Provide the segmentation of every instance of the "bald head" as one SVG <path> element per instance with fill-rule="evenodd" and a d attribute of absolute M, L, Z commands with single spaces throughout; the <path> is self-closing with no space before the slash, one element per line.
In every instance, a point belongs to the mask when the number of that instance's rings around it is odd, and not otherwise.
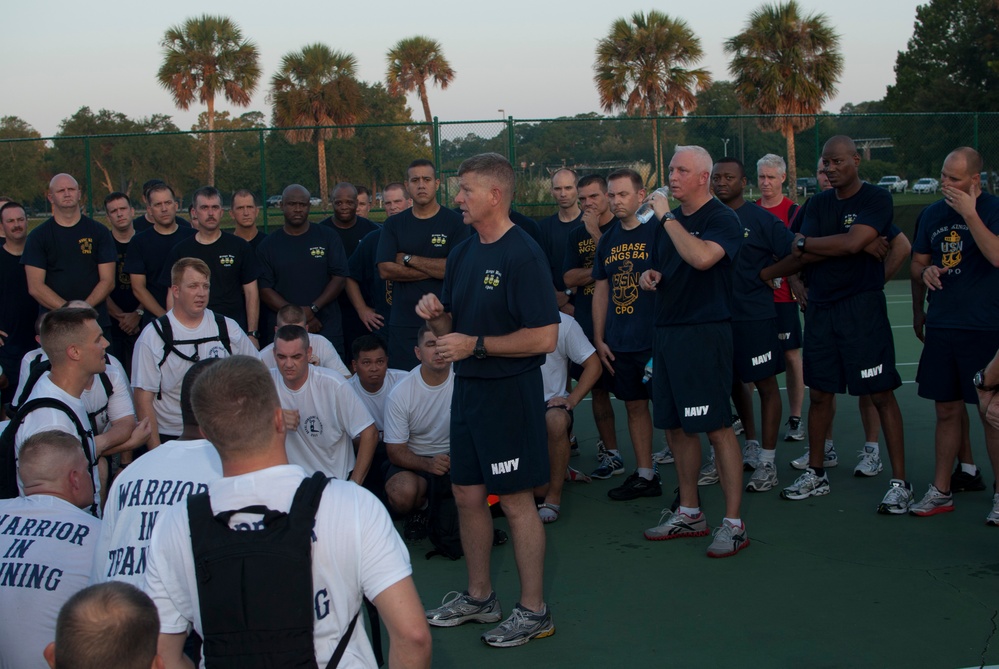
<path fill-rule="evenodd" d="M 853 155 L 858 154 L 856 146 L 854 142 L 850 137 L 843 135 L 837 135 L 828 139 L 823 148 L 823 155 L 828 151 L 834 151 Z"/>
<path fill-rule="evenodd" d="M 56 191 L 60 187 L 66 184 L 71 185 L 76 188 L 80 188 L 76 179 L 72 176 L 66 173 L 61 173 L 52 177 L 49 184 L 49 189 L 52 191 Z"/>
<path fill-rule="evenodd" d="M 81 508 L 89 507 L 93 502 L 93 483 L 79 437 L 57 430 L 49 430 L 37 433 L 26 439 L 19 450 L 18 473 L 25 495 L 42 494 L 57 496 Z"/>
<path fill-rule="evenodd" d="M 285 188 L 282 194 L 282 200 L 291 197 L 296 198 L 303 197 L 307 200 L 311 197 L 310 193 L 304 186 L 297 184 L 291 184 Z"/>
<path fill-rule="evenodd" d="M 336 184 L 332 192 L 334 198 L 341 192 L 349 194 L 355 198 L 359 195 L 357 189 L 353 184 L 346 182 L 343 182 Z"/>
<path fill-rule="evenodd" d="M 964 146 L 954 150 L 946 157 L 945 164 L 951 163 L 955 169 L 961 169 L 966 177 L 971 177 L 975 175 L 980 175 L 983 167 L 983 161 L 979 152 L 973 148 Z"/>
<path fill-rule="evenodd" d="M 56 175 L 50 180 L 48 198 L 56 213 L 60 213 L 67 217 L 71 214 L 78 214 L 81 193 L 77 180 L 69 174 L 61 173 Z"/>

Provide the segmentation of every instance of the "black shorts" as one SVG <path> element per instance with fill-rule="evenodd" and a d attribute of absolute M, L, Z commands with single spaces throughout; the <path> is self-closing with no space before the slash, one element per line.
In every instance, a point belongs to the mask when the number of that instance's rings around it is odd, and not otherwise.
<path fill-rule="evenodd" d="M 732 362 L 733 358 L 732 330 L 729 321 L 694 325 L 657 327 L 655 333 L 652 386 L 654 426 L 661 429 L 681 429 L 688 434 L 704 433 L 731 426 L 732 418 L 730 403 L 733 374 Z"/>
<path fill-rule="evenodd" d="M 561 405 L 549 407 L 546 402 L 545 407 L 545 413 L 547 418 L 547 412 L 552 411 L 558 411 L 565 412 L 568 417 L 568 421 L 566 433 L 566 437 L 571 437 L 574 425 L 574 416 L 573 409 Z"/>
<path fill-rule="evenodd" d="M 488 493 L 500 495 L 527 490 L 546 483 L 550 480 L 543 385 L 540 367 L 514 376 L 496 379 L 455 377 L 452 397 L 451 428 L 451 478 L 454 485 L 485 485 Z"/>
<path fill-rule="evenodd" d="M 615 359 L 612 363 L 614 374 L 611 379 L 615 396 L 622 401 L 630 401 L 647 400 L 651 397 L 649 390 L 643 379 L 647 364 L 652 356 L 652 350 L 648 349 L 640 352 L 613 352 Z"/>
<path fill-rule="evenodd" d="M 614 391 L 614 378 L 603 365 L 601 360 L 601 367 L 602 373 L 594 385 L 592 390 L 600 390 L 610 392 Z M 582 375 L 584 368 L 579 364 L 570 361 L 570 365 L 569 370 L 570 376 L 573 380 L 578 382 Z M 591 345 L 593 344 L 592 340 L 587 338 Z"/>
<path fill-rule="evenodd" d="M 896 369 L 893 335 L 888 319 L 884 293 L 880 291 L 867 291 L 828 305 L 817 306 L 810 304 L 805 313 L 804 343 L 803 347 L 804 383 L 809 387 L 823 392 L 841 394 L 848 391 L 850 395 L 859 396 L 893 390 L 901 385 L 901 379 Z"/>
<path fill-rule="evenodd" d="M 800 349 L 802 341 L 802 331 L 800 317 L 800 309 L 797 302 L 779 302 L 775 303 L 778 337 L 783 351 Z"/>
<path fill-rule="evenodd" d="M 999 348 L 999 331 L 979 331 L 937 328 L 926 328 L 924 346 L 920 359 L 916 378 L 918 385 L 917 393 L 921 397 L 939 402 L 963 401 L 968 404 L 978 404 L 978 396 L 973 383 L 973 376 L 989 363 Z"/>
<path fill-rule="evenodd" d="M 403 472 L 407 472 L 424 479 L 429 484 L 431 476 L 428 472 L 418 471 L 407 469 L 399 466 L 389 461 L 388 465 L 385 470 L 385 484 L 395 475 Z"/>
<path fill-rule="evenodd" d="M 417 340 L 418 327 L 388 326 L 388 352 L 389 366 L 394 369 L 409 371 L 416 367 L 419 363 L 414 350 Z"/>
<path fill-rule="evenodd" d="M 733 348 L 734 353 L 733 362 L 736 377 L 744 383 L 749 383 L 773 377 L 785 370 L 783 351 L 779 343 L 776 319 L 732 322 Z"/>

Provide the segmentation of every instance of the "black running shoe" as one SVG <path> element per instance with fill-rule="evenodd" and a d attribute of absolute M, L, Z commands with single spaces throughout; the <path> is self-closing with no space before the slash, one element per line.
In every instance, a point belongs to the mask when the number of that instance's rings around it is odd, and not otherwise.
<path fill-rule="evenodd" d="M 963 471 L 959 465 L 951 477 L 951 493 L 959 492 L 980 491 L 985 490 L 985 485 L 981 475 L 981 471 L 977 467 L 974 475 L 970 475 Z"/>
<path fill-rule="evenodd" d="M 418 541 L 428 537 L 428 519 L 427 510 L 416 510 L 405 519 L 403 536 L 406 541 Z"/>
<path fill-rule="evenodd" d="M 639 476 L 637 472 L 633 472 L 625 481 L 622 485 L 617 488 L 609 490 L 607 494 L 612 500 L 619 501 L 627 501 L 643 497 L 657 497 L 662 495 L 662 487 L 659 475 L 655 473 L 652 480 L 647 480 Z"/>

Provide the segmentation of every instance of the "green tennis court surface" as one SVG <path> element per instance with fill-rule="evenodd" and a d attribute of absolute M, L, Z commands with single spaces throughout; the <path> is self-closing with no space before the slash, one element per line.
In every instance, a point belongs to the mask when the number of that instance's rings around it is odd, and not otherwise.
<path fill-rule="evenodd" d="M 704 554 L 711 537 L 650 543 L 641 535 L 671 502 L 676 482 L 672 464 L 661 467 L 664 497 L 614 503 L 605 494 L 624 478 L 566 485 L 560 520 L 547 527 L 546 598 L 553 611 L 557 634 L 512 650 L 485 647 L 478 636 L 492 624 L 433 630 L 435 667 L 805 667 L 920 667 L 951 668 L 999 664 L 999 641 L 996 634 L 999 603 L 999 528 L 984 525 L 991 505 L 992 490 L 955 495 L 956 512 L 928 518 L 877 515 L 874 511 L 887 489 L 890 475 L 883 438 L 881 442 L 885 471 L 875 478 L 856 478 L 851 474 L 864 439 L 855 398 L 840 397 L 833 433 L 841 465 L 829 470 L 832 492 L 828 496 L 793 502 L 780 499 L 777 491 L 744 495 L 743 513 L 752 546 L 731 559 L 711 560 Z M 918 501 L 933 475 L 933 403 L 917 397 L 914 381 L 921 343 L 913 335 L 908 281 L 893 281 L 886 289 L 903 386 L 896 392 L 905 423 L 908 474 Z M 466 588 L 465 562 L 423 558 L 432 546 L 425 541 L 410 545 L 415 577 L 425 607 L 436 607 L 448 591 Z M 493 549 L 492 579 L 507 616 L 519 591 L 512 544 Z M 595 467 L 596 434 L 588 402 L 576 409 L 576 432 L 583 454 L 569 464 L 588 473 Z M 787 464 L 804 451 L 803 442 L 780 442 L 777 457 L 781 486 L 791 483 L 799 473 Z M 703 509 L 713 527 L 721 523 L 723 507 L 720 487 L 700 487 Z M 992 477 L 977 416 L 973 414 L 971 435 L 976 460 L 987 483 Z M 619 439 L 628 472 L 634 468 L 623 405 L 615 403 Z M 662 448 L 662 432 L 657 432 L 654 449 Z"/>

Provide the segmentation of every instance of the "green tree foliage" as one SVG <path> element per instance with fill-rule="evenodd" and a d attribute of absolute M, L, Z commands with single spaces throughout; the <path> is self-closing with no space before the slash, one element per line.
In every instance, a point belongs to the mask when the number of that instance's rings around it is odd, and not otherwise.
<path fill-rule="evenodd" d="M 229 112 L 216 113 L 214 128 L 218 131 L 228 130 L 237 132 L 218 132 L 213 135 L 205 134 L 197 135 L 195 140 L 200 147 L 196 153 L 198 157 L 195 174 L 206 174 L 209 170 L 207 165 L 210 153 L 209 138 L 215 137 L 214 145 L 216 170 L 216 185 L 228 199 L 232 192 L 241 188 L 247 188 L 252 191 L 259 191 L 260 177 L 260 143 L 258 130 L 266 127 L 266 116 L 261 112 L 245 112 L 237 117 L 232 117 Z M 207 112 L 202 112 L 192 130 L 203 131 L 208 128 Z"/>
<path fill-rule="evenodd" d="M 23 204 L 35 204 L 40 195 L 44 196 L 47 183 L 45 168 L 45 144 L 40 140 L 41 136 L 30 124 L 16 116 L 6 116 L 0 119 L 0 139 L 39 138 L 39 141 L 0 142 L 0 186 L 2 193 Z"/>
<path fill-rule="evenodd" d="M 628 115 L 651 116 L 680 116 L 696 107 L 695 93 L 711 84 L 711 76 L 705 68 L 689 69 L 703 58 L 703 52 L 700 41 L 684 20 L 673 18 L 656 10 L 650 10 L 647 15 L 637 11 L 628 19 L 620 18 L 612 24 L 608 34 L 597 44 L 594 79 L 602 106 L 607 112 L 622 108 Z M 659 121 L 652 123 L 652 146 L 657 155 L 661 155 Z M 663 167 L 660 162 L 658 171 L 661 177 Z"/>
<path fill-rule="evenodd" d="M 207 107 L 207 129 L 214 129 L 216 96 L 222 96 L 233 105 L 247 107 L 261 74 L 258 49 L 254 43 L 244 38 L 238 25 L 228 17 L 205 14 L 199 17 L 189 18 L 182 24 L 170 27 L 166 32 L 162 41 L 164 59 L 157 75 L 158 81 L 172 96 L 179 109 L 187 110 L 196 99 Z M 207 182 L 212 186 L 215 182 L 215 162 L 214 135 L 208 134 Z"/>
<path fill-rule="evenodd" d="M 308 142 L 316 146 L 318 157 L 318 181 L 322 202 L 328 203 L 328 191 L 326 143 L 336 132 L 340 138 L 352 137 L 355 131 L 352 126 L 362 120 L 365 110 L 361 86 L 356 78 L 356 60 L 353 55 L 336 51 L 321 43 L 304 46 L 301 51 L 288 53 L 282 59 L 279 71 L 272 77 L 270 97 L 273 104 L 273 119 L 275 125 L 286 128 L 285 136 L 291 143 Z"/>
<path fill-rule="evenodd" d="M 788 184 L 793 186 L 796 178 L 796 158 L 795 133 L 812 126 L 812 118 L 795 115 L 813 115 L 820 112 L 824 103 L 836 93 L 836 85 L 843 70 L 843 58 L 839 48 L 839 37 L 823 14 L 805 14 L 795 0 L 781 4 L 765 5 L 751 13 L 742 32 L 725 42 L 725 49 L 732 57 L 729 68 L 734 77 L 737 96 L 743 105 L 759 114 L 774 116 L 760 121 L 763 129 L 780 131 L 786 139 L 785 159 L 788 165 Z"/>
<path fill-rule="evenodd" d="M 444 91 L 455 78 L 456 73 L 444 55 L 441 45 L 437 40 L 421 36 L 400 39 L 387 53 L 387 63 L 386 80 L 389 92 L 395 96 L 416 91 L 420 97 L 426 122 L 430 124 L 433 119 L 428 101 L 427 88 L 428 80 Z"/>

